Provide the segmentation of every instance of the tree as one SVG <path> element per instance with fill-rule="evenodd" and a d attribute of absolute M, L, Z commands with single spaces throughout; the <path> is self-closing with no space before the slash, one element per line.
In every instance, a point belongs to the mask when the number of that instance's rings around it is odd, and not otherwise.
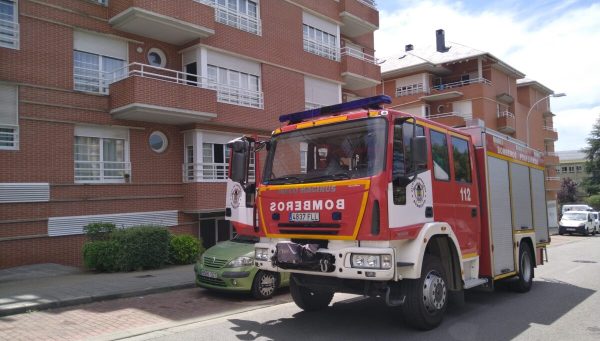
<path fill-rule="evenodd" d="M 592 195 L 600 193 L 600 118 L 598 118 L 595 123 L 589 136 L 586 140 L 588 145 L 583 151 L 586 155 L 586 160 L 585 168 L 590 177 L 584 180 L 583 185 L 588 194 Z"/>
<path fill-rule="evenodd" d="M 575 203 L 577 200 L 576 196 L 577 190 L 577 183 L 570 178 L 564 178 L 561 182 L 561 188 L 557 195 L 557 197 L 559 204 Z"/>

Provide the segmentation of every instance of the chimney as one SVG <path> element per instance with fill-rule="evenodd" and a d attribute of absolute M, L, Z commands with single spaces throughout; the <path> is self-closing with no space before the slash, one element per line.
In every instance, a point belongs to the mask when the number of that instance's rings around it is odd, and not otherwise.
<path fill-rule="evenodd" d="M 412 44 L 408 44 L 406 45 L 405 46 L 405 50 L 406 52 L 411 51 L 412 51 L 414 47 L 413 46 Z"/>
<path fill-rule="evenodd" d="M 445 34 L 443 29 L 440 29 L 436 30 L 436 46 L 437 51 L 443 53 L 448 51 L 450 49 L 445 46 Z"/>

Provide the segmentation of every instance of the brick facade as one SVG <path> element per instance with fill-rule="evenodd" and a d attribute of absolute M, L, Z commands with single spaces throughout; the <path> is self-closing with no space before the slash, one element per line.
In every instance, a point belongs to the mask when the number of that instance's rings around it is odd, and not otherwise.
<path fill-rule="evenodd" d="M 347 12 L 374 26 L 378 26 L 378 11 L 357 0 L 296 1 L 258 0 L 258 15 L 262 25 L 261 36 L 216 21 L 214 8 L 199 1 L 110 0 L 107 7 L 91 0 L 55 0 L 41 1 L 19 0 L 18 5 L 19 49 L 0 47 L 0 83 L 18 87 L 18 150 L 0 149 L 0 183 L 49 183 L 51 200 L 44 202 L 0 203 L 0 268 L 45 262 L 82 266 L 81 248 L 86 238 L 81 233 L 57 237 L 48 236 L 48 218 L 163 211 L 178 211 L 178 222 L 170 231 L 199 236 L 201 214 L 223 215 L 225 198 L 225 181 L 184 182 L 182 166 L 185 162 L 184 132 L 196 129 L 211 132 L 268 136 L 278 125 L 278 115 L 305 109 L 304 77 L 309 76 L 339 84 L 342 93 L 359 95 L 375 93 L 374 87 L 348 90 L 341 74 L 349 70 L 378 82 L 380 78 L 379 66 L 358 59 L 334 61 L 303 50 L 303 12 L 307 12 L 335 25 L 341 24 L 340 12 Z M 152 76 L 131 75 L 109 85 L 107 94 L 76 91 L 74 79 L 74 32 L 93 34 L 126 43 L 126 64 L 135 63 L 148 64 L 147 55 L 151 48 L 159 48 L 167 58 L 165 69 Z M 187 84 L 178 72 L 186 69 L 181 55 L 190 50 L 215 51 L 260 65 L 260 87 L 264 101 L 263 109 L 221 102 L 216 90 Z M 125 129 L 128 133 L 127 141 L 130 166 L 130 178 L 120 183 L 81 183 L 76 181 L 74 136 L 77 126 L 104 129 Z M 155 36 L 139 36 L 113 25 L 114 17 L 135 7 L 156 15 L 147 31 L 158 31 Z M 166 16 L 190 31 L 204 29 L 208 34 L 179 45 L 160 38 L 161 22 Z M 173 112 L 173 118 L 162 118 L 160 113 L 143 113 L 135 119 L 115 119 L 111 111 L 131 105 L 159 107 Z M 373 55 L 373 31 L 356 37 L 338 36 L 338 48 L 343 38 L 363 46 L 363 52 Z M 154 152 L 147 141 L 153 131 L 161 131 L 168 138 L 168 146 L 162 154 Z M 183 119 L 177 116 L 182 112 L 193 113 Z M 195 113 L 209 114 L 203 118 L 194 117 Z M 202 155 L 201 144 L 195 155 Z"/>

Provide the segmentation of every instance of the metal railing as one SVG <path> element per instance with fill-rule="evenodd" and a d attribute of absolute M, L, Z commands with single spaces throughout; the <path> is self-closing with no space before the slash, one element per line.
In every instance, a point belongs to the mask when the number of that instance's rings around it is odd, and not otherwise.
<path fill-rule="evenodd" d="M 543 129 L 547 131 L 557 132 L 557 129 L 553 127 L 549 126 L 543 126 Z"/>
<path fill-rule="evenodd" d="M 343 47 L 340 52 L 341 56 L 350 56 L 367 62 L 373 64 L 377 65 L 378 64 L 378 60 L 372 55 L 367 54 L 362 51 L 352 47 Z"/>
<path fill-rule="evenodd" d="M 552 176 L 554 177 L 546 177 L 546 181 L 560 181 L 560 177 Z"/>
<path fill-rule="evenodd" d="M 0 125 L 0 149 L 19 149 L 19 131 L 18 126 L 6 125 Z"/>
<path fill-rule="evenodd" d="M 374 0 L 359 0 L 357 1 L 367 6 L 376 10 L 377 10 L 376 3 Z"/>
<path fill-rule="evenodd" d="M 330 59 L 336 61 L 340 61 L 340 53 L 339 49 L 335 46 L 327 45 L 312 39 L 304 37 L 303 42 L 304 50 L 311 53 Z"/>
<path fill-rule="evenodd" d="M 131 170 L 131 162 L 103 161 L 77 161 L 76 159 L 74 168 L 75 174 L 75 182 L 111 182 L 116 183 L 129 181 Z"/>
<path fill-rule="evenodd" d="M 149 65 L 140 63 L 132 63 L 122 68 L 114 71 L 109 83 L 115 82 L 125 78 L 135 76 L 160 80 L 189 86 L 193 86 L 216 91 L 218 102 L 243 106 L 262 109 L 264 106 L 264 97 L 262 92 L 221 84 L 198 75 Z"/>
<path fill-rule="evenodd" d="M 454 117 L 458 117 L 463 119 L 466 120 L 472 119 L 472 113 L 449 112 L 448 112 L 445 113 L 433 114 L 428 115 L 426 118 L 432 119 L 436 119 Z"/>
<path fill-rule="evenodd" d="M 19 25 L 15 19 L 8 20 L 8 16 L 4 16 L 0 15 L 0 47 L 3 47 L 15 49 L 19 49 Z"/>
<path fill-rule="evenodd" d="M 92 0 L 102 5 L 106 6 L 108 5 L 108 1 L 110 0 Z"/>
<path fill-rule="evenodd" d="M 413 84 L 404 86 L 397 88 L 396 89 L 396 97 L 398 97 L 416 94 L 424 93 L 428 93 L 429 92 L 425 90 L 423 83 L 419 83 L 417 84 Z"/>
<path fill-rule="evenodd" d="M 220 4 L 214 0 L 193 0 L 195 1 L 215 8 L 215 20 L 220 23 L 260 36 L 262 33 L 262 29 L 261 20 L 259 19 L 229 8 Z"/>
<path fill-rule="evenodd" d="M 474 79 L 456 81 L 437 85 L 433 86 L 432 88 L 436 90 L 442 90 L 460 87 L 472 84 L 480 83 L 488 85 L 492 85 L 491 81 L 485 78 L 472 78 Z"/>
<path fill-rule="evenodd" d="M 506 111 L 500 111 L 502 112 L 498 112 L 497 117 L 499 118 L 503 117 L 510 118 L 515 118 L 515 116 L 512 112 Z"/>
<path fill-rule="evenodd" d="M 550 156 L 555 157 L 559 155 L 555 152 L 546 152 L 544 153 L 546 156 Z"/>
<path fill-rule="evenodd" d="M 183 163 L 183 182 L 198 182 L 207 181 L 226 180 L 228 176 L 229 164 L 227 163 Z"/>

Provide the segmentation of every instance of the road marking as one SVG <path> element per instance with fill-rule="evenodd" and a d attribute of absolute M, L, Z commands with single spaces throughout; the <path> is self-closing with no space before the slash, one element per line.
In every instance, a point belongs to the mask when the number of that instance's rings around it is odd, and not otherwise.
<path fill-rule="evenodd" d="M 576 266 L 576 267 L 571 269 L 565 272 L 567 273 L 571 273 L 580 269 L 584 267 L 583 265 L 578 265 L 580 266 Z"/>

